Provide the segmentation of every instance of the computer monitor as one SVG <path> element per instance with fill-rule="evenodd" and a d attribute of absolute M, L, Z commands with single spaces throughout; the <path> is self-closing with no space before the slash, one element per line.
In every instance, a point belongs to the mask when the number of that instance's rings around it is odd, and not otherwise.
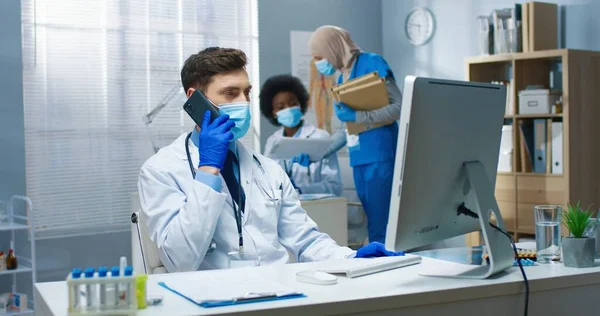
<path fill-rule="evenodd" d="M 448 271 L 434 275 L 454 277 L 484 278 L 508 268 L 513 264 L 513 250 L 509 239 L 489 225 L 490 213 L 494 213 L 498 227 L 505 229 L 494 195 L 494 191 L 506 100 L 506 88 L 499 85 L 408 76 L 405 80 L 390 207 L 386 238 L 386 248 L 395 251 L 406 250 L 426 245 L 452 237 L 481 230 L 489 257 L 489 265 L 461 271 Z M 465 208 L 475 213 L 465 214 Z"/>

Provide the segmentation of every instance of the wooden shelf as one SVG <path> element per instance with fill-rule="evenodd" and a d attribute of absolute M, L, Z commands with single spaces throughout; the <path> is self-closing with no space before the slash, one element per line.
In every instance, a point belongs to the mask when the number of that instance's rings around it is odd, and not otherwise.
<path fill-rule="evenodd" d="M 497 54 L 493 55 L 485 55 L 481 56 L 469 57 L 466 59 L 466 63 L 470 64 L 485 63 L 495 63 L 502 62 L 507 63 L 512 61 L 513 59 L 513 54 Z"/>
<path fill-rule="evenodd" d="M 563 174 L 554 174 L 542 173 L 524 172 L 517 172 L 513 174 L 515 175 L 519 175 L 544 177 L 563 177 Z"/>
<path fill-rule="evenodd" d="M 522 229 L 516 229 L 515 232 L 519 234 L 525 234 L 535 236 L 535 231 L 531 231 Z"/>
<path fill-rule="evenodd" d="M 541 59 L 553 59 L 566 57 L 569 51 L 573 51 L 566 49 L 555 49 L 551 50 L 538 51 L 530 52 L 513 54 L 513 59 L 518 60 Z"/>
<path fill-rule="evenodd" d="M 547 177 L 563 177 L 563 174 L 551 174 L 543 173 L 523 172 L 497 172 L 497 175 L 514 176 L 516 175 L 521 176 L 528 176 Z"/>
<path fill-rule="evenodd" d="M 505 175 L 509 176 L 511 175 L 515 175 L 515 173 L 513 172 L 497 172 L 497 175 Z"/>
<path fill-rule="evenodd" d="M 542 85 L 547 89 L 550 82 L 550 72 L 556 68 L 554 64 L 559 61 L 562 65 L 562 87 L 564 112 L 556 114 L 521 114 L 505 115 L 506 125 L 512 125 L 512 141 L 513 145 L 512 162 L 514 172 L 498 172 L 495 186 L 498 205 L 505 221 L 509 223 L 511 233 L 518 235 L 535 235 L 535 229 L 531 210 L 534 205 L 549 204 L 565 205 L 579 201 L 584 205 L 600 205 L 600 182 L 597 177 L 600 172 L 600 164 L 588 157 L 600 157 L 600 148 L 597 144 L 600 137 L 600 131 L 597 127 L 600 122 L 600 89 L 596 86 L 600 75 L 600 51 L 589 51 L 566 49 L 549 50 L 521 53 L 471 57 L 465 59 L 465 80 L 478 82 L 511 81 L 512 108 L 518 112 L 518 92 L 530 85 Z M 531 170 L 531 166 L 522 164 L 522 154 L 521 150 L 523 139 L 519 126 L 520 122 L 541 118 L 545 121 L 562 121 L 563 173 L 559 174 L 525 172 L 521 170 Z M 467 244 L 479 244 L 477 239 L 472 233 L 467 239 Z M 552 136 L 546 135 L 547 140 Z"/>
<path fill-rule="evenodd" d="M 479 56 L 469 57 L 464 60 L 468 64 L 495 63 L 508 63 L 514 60 L 548 59 L 558 59 L 562 58 L 567 57 L 569 52 L 579 52 L 578 50 L 566 49 L 556 49 L 552 50 L 548 50 L 540 51 L 515 53 L 511 54 L 499 54 Z"/>
<path fill-rule="evenodd" d="M 530 119 L 543 118 L 563 118 L 563 114 L 517 114 L 515 115 L 505 116 L 505 118 L 527 119 L 532 118 Z"/>
<path fill-rule="evenodd" d="M 531 231 L 523 229 L 507 229 L 507 232 L 512 233 L 522 234 L 531 235 L 535 235 L 535 233 Z"/>

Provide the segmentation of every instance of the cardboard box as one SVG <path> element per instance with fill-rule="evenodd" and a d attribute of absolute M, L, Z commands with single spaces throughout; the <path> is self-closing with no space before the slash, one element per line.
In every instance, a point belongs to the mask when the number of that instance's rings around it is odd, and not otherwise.
<path fill-rule="evenodd" d="M 331 92 L 336 93 L 338 92 L 342 89 L 347 89 L 359 86 L 375 81 L 380 78 L 380 77 L 377 71 L 375 71 L 358 77 L 354 79 L 348 81 L 339 85 L 337 85 L 331 88 Z"/>
<path fill-rule="evenodd" d="M 363 111 L 374 110 L 389 105 L 389 97 L 387 91 L 385 78 L 380 78 L 377 72 L 372 72 L 330 89 L 336 102 L 341 102 L 356 110 Z M 350 135 L 357 135 L 365 131 L 394 123 L 393 121 L 370 124 L 360 124 L 353 122 L 346 122 L 346 128 Z"/>
<path fill-rule="evenodd" d="M 560 93 L 556 92 L 552 92 L 547 89 L 534 89 L 530 90 L 523 90 L 519 92 L 519 114 L 550 114 L 552 106 L 560 97 Z"/>
<path fill-rule="evenodd" d="M 525 3 L 523 7 L 523 51 L 528 52 L 554 49 L 558 48 L 558 5 L 554 3 L 534 2 Z"/>
<path fill-rule="evenodd" d="M 11 293 L 9 296 L 9 310 L 12 311 L 24 311 L 28 309 L 27 304 L 28 306 L 27 300 L 27 296 L 26 294 L 18 293 Z"/>
<path fill-rule="evenodd" d="M 380 127 L 392 124 L 393 122 L 394 121 L 390 122 L 385 122 L 370 124 L 360 124 L 352 122 L 346 122 L 346 128 L 349 134 L 352 135 L 357 135 L 363 132 Z"/>

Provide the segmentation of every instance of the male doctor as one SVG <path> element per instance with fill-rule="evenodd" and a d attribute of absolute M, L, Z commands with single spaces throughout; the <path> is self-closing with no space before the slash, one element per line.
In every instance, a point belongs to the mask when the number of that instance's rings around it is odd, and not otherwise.
<path fill-rule="evenodd" d="M 297 194 L 288 177 L 279 164 L 244 147 L 238 140 L 246 134 L 251 122 L 249 98 L 251 87 L 246 69 L 247 59 L 242 51 L 235 49 L 211 47 L 189 57 L 181 70 L 182 83 L 188 98 L 197 88 L 219 108 L 220 116 L 211 123 L 208 110 L 201 126 L 196 126 L 191 133 L 186 133 L 148 159 L 141 168 L 138 186 L 141 205 L 142 223 L 146 224 L 151 239 L 158 247 L 160 260 L 168 272 L 176 272 L 285 263 L 289 261 L 288 251 L 300 262 L 341 258 L 386 256 L 401 254 L 386 251 L 381 243 L 372 243 L 355 252 L 347 247 L 338 246 L 327 234 L 319 232 L 317 227 L 302 208 Z"/>

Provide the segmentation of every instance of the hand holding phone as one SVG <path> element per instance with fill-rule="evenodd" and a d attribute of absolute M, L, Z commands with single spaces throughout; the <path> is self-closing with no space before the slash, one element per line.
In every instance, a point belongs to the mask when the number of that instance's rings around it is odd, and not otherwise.
<path fill-rule="evenodd" d="M 201 127 L 203 123 L 205 112 L 209 111 L 210 115 L 210 119 L 209 123 L 212 123 L 216 118 L 220 116 L 219 112 L 216 106 L 207 98 L 204 95 L 201 91 L 197 89 L 192 94 L 186 102 L 183 107 L 186 112 L 192 119 L 197 125 Z"/>
<path fill-rule="evenodd" d="M 210 167 L 218 169 L 220 171 L 223 167 L 227 155 L 229 144 L 233 138 L 233 134 L 231 131 L 235 124 L 234 122 L 230 120 L 228 115 L 222 115 L 217 118 L 211 123 L 209 123 L 211 112 L 205 111 L 198 140 L 199 154 L 200 159 L 198 167 Z"/>

